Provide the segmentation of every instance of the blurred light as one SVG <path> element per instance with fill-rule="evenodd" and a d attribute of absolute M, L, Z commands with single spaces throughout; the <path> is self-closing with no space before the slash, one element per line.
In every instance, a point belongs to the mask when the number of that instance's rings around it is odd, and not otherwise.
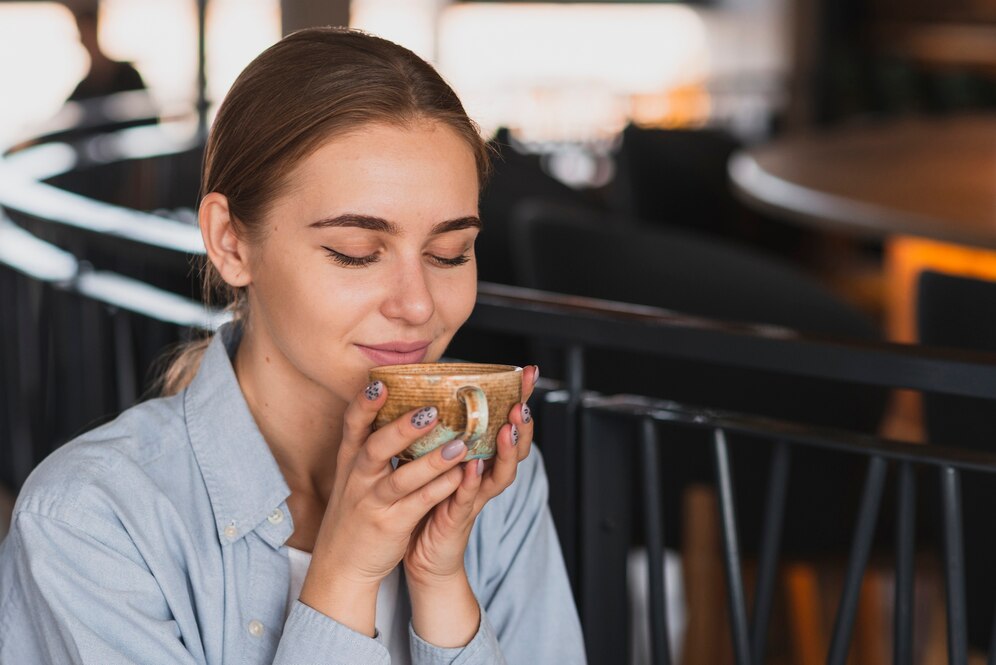
<path fill-rule="evenodd" d="M 605 185 L 612 180 L 615 173 L 614 162 L 608 154 L 595 152 L 578 145 L 565 145 L 556 149 L 550 154 L 544 157 L 544 166 L 555 178 L 573 188 L 598 187 Z"/>
<path fill-rule="evenodd" d="M 45 180 L 54 176 L 65 173 L 75 168 L 78 162 L 76 150 L 66 143 L 53 142 L 34 145 L 20 150 L 5 158 L 5 164 L 21 175 L 36 181 Z"/>
<path fill-rule="evenodd" d="M 0 160 L 0 200 L 11 209 L 29 211 L 33 216 L 99 233 L 131 239 L 137 242 L 155 245 L 177 251 L 194 254 L 203 254 L 205 250 L 199 229 L 179 222 L 124 208 L 93 199 L 34 180 L 27 174 L 19 172 L 7 160 Z"/>
<path fill-rule="evenodd" d="M 100 4 L 99 33 L 98 37 L 102 50 L 112 59 L 132 62 L 141 74 L 155 101 L 168 112 L 187 110 L 196 98 L 197 62 L 197 34 L 196 3 L 190 0 L 103 0 Z"/>
<path fill-rule="evenodd" d="M 76 276 L 78 268 L 77 262 L 73 255 L 41 240 L 27 231 L 0 216 L 0 263 L 8 266 L 35 279 L 48 282 L 68 282 Z"/>
<path fill-rule="evenodd" d="M 470 85 L 483 72 L 490 83 L 503 86 L 586 85 L 621 93 L 651 92 L 702 79 L 707 70 L 706 36 L 703 23 L 697 14 L 687 7 L 676 5 L 561 5 L 485 3 L 478 5 L 460 5 L 447 8 L 441 18 L 439 54 L 441 67 L 460 85 Z"/>
<path fill-rule="evenodd" d="M 456 88 L 469 112 L 487 131 L 507 125 L 526 143 L 567 141 L 598 142 L 609 140 L 629 121 L 629 96 L 660 94 L 681 86 L 703 85 L 710 66 L 705 24 L 697 13 L 682 5 L 535 4 L 491 3 L 451 6 L 442 12 L 437 53 L 440 70 Z"/>
<path fill-rule="evenodd" d="M 197 58 L 198 52 L 197 3 L 191 0 L 102 0 L 100 36 L 101 47 L 111 58 L 133 62 L 142 75 L 153 96 L 166 113 L 190 111 L 197 96 Z M 209 100 L 220 102 L 241 70 L 257 55 L 280 38 L 280 0 L 210 0 L 206 19 L 207 40 L 206 67 Z"/>
<path fill-rule="evenodd" d="M 260 53 L 281 38 L 280 0 L 211 0 L 208 5 L 207 22 L 207 67 L 208 97 L 218 105 L 243 69 Z"/>
<path fill-rule="evenodd" d="M 71 13 L 61 4 L 46 2 L 0 2 L 0 63 L 5 63 L 0 69 L 0 86 L 4 101 L 0 105 L 0 147 L 26 133 L 28 125 L 54 115 L 88 69 L 88 55 L 79 43 L 77 27 Z"/>
<path fill-rule="evenodd" d="M 449 0 L 352 0 L 350 7 L 350 26 L 369 32 L 404 46 L 430 62 L 435 62 L 436 29 L 437 18 L 442 7 L 449 4 Z"/>
<path fill-rule="evenodd" d="M 230 312 L 211 310 L 201 303 L 186 298 L 177 294 L 171 293 L 126 276 L 104 271 L 80 274 L 75 285 L 80 292 L 90 298 L 133 312 L 140 313 L 157 320 L 165 320 L 181 326 L 215 330 L 233 317 Z"/>

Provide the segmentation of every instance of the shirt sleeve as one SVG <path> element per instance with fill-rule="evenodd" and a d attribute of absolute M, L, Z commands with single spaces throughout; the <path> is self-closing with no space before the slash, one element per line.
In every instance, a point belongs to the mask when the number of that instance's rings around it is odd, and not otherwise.
<path fill-rule="evenodd" d="M 483 510 L 472 535 L 477 596 L 481 605 L 481 626 L 472 641 L 461 649 L 443 649 L 426 643 L 410 628 L 412 665 L 529 665 L 537 663 L 556 663 L 560 665 L 583 665 L 586 661 L 581 627 L 547 500 L 548 484 L 539 450 L 534 446 L 529 457 L 521 462 L 513 485 Z"/>
<path fill-rule="evenodd" d="M 298 600 L 294 604 L 288 617 L 274 661 L 274 665 L 389 665 L 391 661 L 388 650 L 380 638 L 373 638 L 355 631 L 325 615 Z"/>
<path fill-rule="evenodd" d="M 458 665 L 484 663 L 498 665 L 505 665 L 506 661 L 502 655 L 495 631 L 488 621 L 482 606 L 481 609 L 481 624 L 475 637 L 465 647 L 451 648 L 442 648 L 431 644 L 419 637 L 410 622 L 409 629 L 410 647 L 413 665 Z"/>
<path fill-rule="evenodd" d="M 28 512 L 18 513 L 9 535 L 0 548 L 5 570 L 0 583 L 0 665 L 19 665 L 23 663 L 52 663 L 172 665 L 206 664 L 198 635 L 181 635 L 160 586 L 125 531 L 98 520 L 87 520 L 85 529 L 65 521 Z M 381 641 L 359 634 L 297 601 L 289 615 L 273 663 L 279 665 L 390 665 L 389 653 Z"/>

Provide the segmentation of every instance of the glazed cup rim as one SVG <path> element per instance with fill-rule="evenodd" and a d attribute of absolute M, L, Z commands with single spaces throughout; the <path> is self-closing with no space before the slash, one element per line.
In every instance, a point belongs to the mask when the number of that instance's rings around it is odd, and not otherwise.
<path fill-rule="evenodd" d="M 494 376 L 506 373 L 521 373 L 523 368 L 513 365 L 482 363 L 458 362 L 439 362 L 435 363 L 419 363 L 395 365 L 383 365 L 374 367 L 369 370 L 371 377 L 376 374 L 387 376 L 407 377 L 411 378 L 436 377 L 447 379 Z M 436 372 L 424 370 L 431 366 L 438 366 L 442 371 Z M 467 368 L 463 372 L 461 368 Z"/>

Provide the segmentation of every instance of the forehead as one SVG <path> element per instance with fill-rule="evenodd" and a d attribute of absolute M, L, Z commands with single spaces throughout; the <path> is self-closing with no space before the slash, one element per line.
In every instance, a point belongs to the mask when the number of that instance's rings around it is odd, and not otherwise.
<path fill-rule="evenodd" d="M 476 214 L 478 197 L 478 177 L 474 152 L 466 140 L 450 127 L 436 122 L 422 122 L 409 127 L 372 124 L 329 140 L 297 164 L 288 176 L 288 187 L 278 206 L 285 209 L 290 208 L 303 217 L 302 222 L 347 213 L 371 215 L 402 223 L 423 218 L 430 221 Z"/>

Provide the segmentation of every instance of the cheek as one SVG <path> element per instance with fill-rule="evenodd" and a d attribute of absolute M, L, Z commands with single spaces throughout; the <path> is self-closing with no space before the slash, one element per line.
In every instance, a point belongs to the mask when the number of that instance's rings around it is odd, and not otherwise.
<path fill-rule="evenodd" d="M 443 313 L 443 317 L 451 333 L 463 324 L 470 315 L 476 302 L 477 286 L 476 274 L 468 270 L 469 276 L 453 280 L 447 287 L 441 301 L 437 303 L 437 307 Z"/>
<path fill-rule="evenodd" d="M 286 340 L 298 345 L 314 346 L 316 339 L 335 340 L 343 337 L 362 314 L 372 306 L 370 289 L 360 288 L 355 276 L 337 274 L 316 261 L 310 262 L 307 257 L 296 256 L 293 260 L 287 257 L 270 262 L 264 278 L 257 283 L 260 299 L 264 301 L 270 325 Z"/>

